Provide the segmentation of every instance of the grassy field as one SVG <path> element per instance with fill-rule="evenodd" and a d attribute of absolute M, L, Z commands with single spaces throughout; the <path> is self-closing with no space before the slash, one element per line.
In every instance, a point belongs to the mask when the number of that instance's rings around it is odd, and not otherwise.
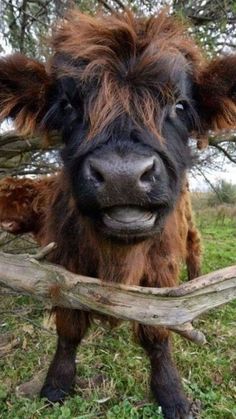
<path fill-rule="evenodd" d="M 148 362 L 141 348 L 133 343 L 129 325 L 124 323 L 117 329 L 110 330 L 98 325 L 94 326 L 81 345 L 77 358 L 78 362 L 77 369 L 79 377 L 74 396 L 67 399 L 63 406 L 57 404 L 52 407 L 35 397 L 31 399 L 17 395 L 16 390 L 19 385 L 29 380 L 47 367 L 54 350 L 56 339 L 54 331 L 48 327 L 42 305 L 25 297 L 0 297 L 0 333 L 2 337 L 0 343 L 0 418 L 24 419 L 33 418 L 61 419 L 72 418 L 80 419 L 93 418 L 121 419 L 162 418 L 160 410 L 154 403 L 148 387 Z M 229 419 L 236 418 L 236 301 L 220 309 L 214 311 L 197 321 L 198 327 L 206 333 L 208 342 L 206 346 L 200 348 L 178 337 L 174 337 L 174 354 L 182 376 L 185 389 L 190 397 L 202 401 L 202 418 L 211 419 Z M 223 224 L 205 213 L 198 215 L 198 223 L 204 239 L 204 254 L 203 273 L 236 263 L 236 221 L 225 218 Z M 5 342 L 6 337 L 9 341 Z"/>

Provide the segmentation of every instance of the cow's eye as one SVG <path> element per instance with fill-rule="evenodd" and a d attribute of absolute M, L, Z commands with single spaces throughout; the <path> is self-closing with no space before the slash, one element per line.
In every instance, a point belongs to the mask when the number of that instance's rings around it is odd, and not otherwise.
<path fill-rule="evenodd" d="M 176 112 L 181 112 L 185 111 L 186 106 L 185 106 L 184 102 L 180 102 L 182 101 L 178 102 L 175 104 L 175 108 Z"/>
<path fill-rule="evenodd" d="M 69 118 L 70 120 L 70 122 L 76 118 L 76 111 L 74 107 L 71 103 L 67 98 L 66 98 L 61 101 L 61 108 L 63 113 L 63 117 L 65 118 Z"/>
<path fill-rule="evenodd" d="M 73 107 L 70 102 L 67 102 L 67 100 L 64 104 L 64 111 L 73 111 Z"/>

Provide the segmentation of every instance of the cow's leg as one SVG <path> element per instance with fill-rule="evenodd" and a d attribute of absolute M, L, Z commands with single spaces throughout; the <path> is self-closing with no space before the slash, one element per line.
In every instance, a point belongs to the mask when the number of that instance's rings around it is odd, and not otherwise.
<path fill-rule="evenodd" d="M 88 313 L 81 311 L 68 309 L 56 308 L 56 322 L 58 337 L 56 352 L 50 366 L 43 386 L 39 396 L 47 398 L 51 402 L 63 401 L 66 396 L 71 390 L 73 388 L 76 371 L 76 367 L 75 363 L 77 347 L 84 335 L 89 325 L 89 318 Z"/>
<path fill-rule="evenodd" d="M 166 329 L 159 327 L 155 327 L 136 324 L 135 327 L 135 333 L 138 340 L 149 356 L 151 365 L 151 388 L 155 398 L 158 403 L 162 408 L 163 415 L 167 419 L 173 419 L 192 418 L 190 412 L 190 403 L 184 393 L 182 387 L 180 378 L 177 370 L 172 360 L 171 354 L 169 333 Z"/>
<path fill-rule="evenodd" d="M 193 227 L 188 230 L 187 240 L 186 247 L 187 254 L 186 257 L 186 261 L 188 276 L 188 280 L 191 280 L 199 276 L 200 276 L 201 272 L 201 240 L 200 235 L 196 227 L 193 226 Z"/>

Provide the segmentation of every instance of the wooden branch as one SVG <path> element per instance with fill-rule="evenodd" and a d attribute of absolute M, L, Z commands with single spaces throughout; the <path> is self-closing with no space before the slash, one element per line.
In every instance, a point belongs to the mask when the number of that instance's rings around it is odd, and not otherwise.
<path fill-rule="evenodd" d="M 43 259 L 57 247 L 56 243 L 54 242 L 52 242 L 45 246 L 46 247 L 40 248 L 40 249 L 37 253 L 33 255 L 34 256 L 30 258 L 33 260 L 38 260 L 38 261 Z"/>
<path fill-rule="evenodd" d="M 103 5 L 105 9 L 106 9 L 112 13 L 114 12 L 114 9 L 104 0 L 99 0 L 98 2 Z"/>
<path fill-rule="evenodd" d="M 35 151 L 45 149 L 51 149 L 59 146 L 61 142 L 61 138 L 57 133 L 53 133 L 48 137 L 46 143 L 43 136 L 22 136 L 18 134 L 14 131 L 9 131 L 4 133 L 0 134 L 0 142 L 1 158 L 4 157 L 10 158 L 15 156 L 18 153 L 30 151 Z"/>
<path fill-rule="evenodd" d="M 6 133 L 0 134 L 0 178 L 9 175 L 16 175 L 36 174 L 49 173 L 57 169 L 57 164 L 47 164 L 40 162 L 32 161 L 32 155 L 35 153 L 43 153 L 54 150 L 59 149 L 61 140 L 59 135 L 53 132 L 47 140 L 38 135 L 33 137 L 29 136 L 23 136 L 17 135 L 15 131 L 11 131 Z"/>
<path fill-rule="evenodd" d="M 211 309 L 219 306 L 236 298 L 236 265 L 216 271 L 198 278 L 174 288 L 151 288 L 110 283 L 92 278 L 74 274 L 59 266 L 43 262 L 32 260 L 32 256 L 0 254 L 0 285 L 22 294 L 34 297 L 52 305 L 98 312 L 107 315 L 126 320 L 137 321 L 147 325 L 164 326 L 199 344 L 205 343 L 205 338 L 202 332 L 194 329 L 191 323 L 195 318 Z"/>
<path fill-rule="evenodd" d="M 215 144 L 228 143 L 236 143 L 236 130 L 234 129 L 225 129 L 215 132 L 210 132 L 208 137 L 209 145 L 214 146 Z"/>
<path fill-rule="evenodd" d="M 218 144 L 214 143 L 216 144 L 213 144 L 213 146 L 225 155 L 229 160 L 235 164 L 236 164 L 236 157 L 235 159 L 233 155 L 231 156 L 229 152 L 223 147 Z"/>

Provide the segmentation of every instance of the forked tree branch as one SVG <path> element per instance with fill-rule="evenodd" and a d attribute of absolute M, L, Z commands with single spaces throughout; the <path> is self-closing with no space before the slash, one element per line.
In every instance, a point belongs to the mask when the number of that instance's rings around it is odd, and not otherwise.
<path fill-rule="evenodd" d="M 174 288 L 151 288 L 110 283 L 92 278 L 74 274 L 59 266 L 45 262 L 40 262 L 27 255 L 13 255 L 0 253 L 0 285 L 20 294 L 29 295 L 50 305 L 98 312 L 107 315 L 126 320 L 136 321 L 147 325 L 164 326 L 199 344 L 203 344 L 205 340 L 203 333 L 193 328 L 191 322 L 199 315 L 230 301 L 236 298 L 236 266 L 225 268 L 200 277 Z M 47 251 L 42 252 L 43 257 L 50 249 L 50 245 Z"/>

